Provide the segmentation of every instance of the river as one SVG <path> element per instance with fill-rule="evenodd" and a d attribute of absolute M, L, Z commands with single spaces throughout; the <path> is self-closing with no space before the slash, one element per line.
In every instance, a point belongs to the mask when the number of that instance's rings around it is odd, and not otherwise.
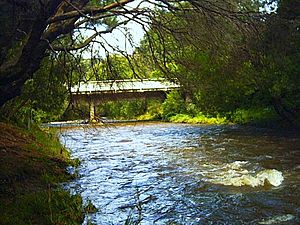
<path fill-rule="evenodd" d="M 79 158 L 82 162 L 78 169 L 78 178 L 65 186 L 75 193 L 80 193 L 85 201 L 90 201 L 97 207 L 98 212 L 87 215 L 84 224 L 90 221 L 98 225 L 125 224 L 147 224 L 228 224 L 232 225 L 251 224 L 300 224 L 300 137 L 295 133 L 230 125 L 220 126 L 193 125 L 165 123 L 138 123 L 97 127 L 80 127 L 63 130 L 60 137 L 61 141 L 71 152 L 73 158 Z"/>

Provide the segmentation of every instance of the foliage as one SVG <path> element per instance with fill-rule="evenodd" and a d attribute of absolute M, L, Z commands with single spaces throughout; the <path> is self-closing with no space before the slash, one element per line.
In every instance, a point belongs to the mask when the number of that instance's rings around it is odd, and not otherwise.
<path fill-rule="evenodd" d="M 115 119 L 132 119 L 149 120 L 156 119 L 160 118 L 161 114 L 160 113 L 160 104 L 159 100 L 153 100 L 149 99 L 151 100 L 127 100 L 115 102 L 108 102 L 99 106 L 97 110 L 101 116 L 110 117 L 108 118 Z"/>
<path fill-rule="evenodd" d="M 31 122 L 39 123 L 45 121 L 59 119 L 63 113 L 66 119 L 74 107 L 69 102 L 67 88 L 81 81 L 151 77 L 166 77 L 181 83 L 183 93 L 189 97 L 189 105 L 173 93 L 163 105 L 162 112 L 146 113 L 147 104 L 127 102 L 122 106 L 118 103 L 109 103 L 101 108 L 105 115 L 109 113 L 116 118 L 133 118 L 145 114 L 144 118 L 160 118 L 182 113 L 188 114 L 194 117 L 200 112 L 214 117 L 232 115 L 236 112 L 275 108 L 275 112 L 284 120 L 292 124 L 300 124 L 299 53 L 300 45 L 298 4 L 293 1 L 239 1 L 235 0 L 221 1 L 162 1 L 154 7 L 146 10 L 140 4 L 138 9 L 128 9 L 122 6 L 129 4 L 130 0 L 118 2 L 109 1 L 75 1 L 73 6 L 65 2 L 60 5 L 53 0 L 47 6 L 35 1 L 5 2 L 1 3 L 0 23 L 5 27 L 0 38 L 1 49 L 0 56 L 0 105 L 6 104 L 1 113 L 2 119 L 17 121 L 30 127 Z M 118 27 L 128 38 L 128 43 L 132 43 L 131 36 L 123 26 L 133 18 L 147 31 L 144 38 L 131 56 L 113 45 L 104 36 Z M 86 55 L 87 50 L 91 50 L 91 59 L 82 61 L 82 55 Z M 266 4 L 272 2 L 274 7 L 271 11 L 263 10 Z M 83 110 L 74 114 L 87 115 L 88 109 L 80 106 Z M 97 55 L 100 51 L 96 44 L 105 50 L 105 57 Z M 29 18 L 39 23 L 29 22 L 25 18 Z M 98 7 L 108 7 L 104 12 Z M 112 50 L 117 50 L 118 54 L 111 54 Z M 21 96 L 9 102 L 14 96 Z"/>
<path fill-rule="evenodd" d="M 2 134 L 0 138 L 0 147 L 6 150 L 0 152 L 1 161 L 0 168 L 0 177 L 1 181 L 0 188 L 0 218 L 1 224 L 15 224 L 19 225 L 28 224 L 81 224 L 83 220 L 82 198 L 77 195 L 72 195 L 67 191 L 59 188 L 59 183 L 67 181 L 72 177 L 65 172 L 66 166 L 73 164 L 69 157 L 69 152 L 60 144 L 58 139 L 54 130 L 42 131 L 36 127 L 32 127 L 30 132 L 13 126 L 8 124 L 0 123 Z"/>
<path fill-rule="evenodd" d="M 123 56 L 119 54 L 114 54 L 112 55 L 111 55 L 105 59 L 101 60 L 93 66 L 88 70 L 86 76 L 86 80 L 111 80 L 126 79 L 130 79 L 134 78 L 135 74 L 134 73 L 134 69 L 131 61 L 124 56 Z"/>
<path fill-rule="evenodd" d="M 81 224 L 83 220 L 82 209 L 82 200 L 80 196 L 78 195 L 71 196 L 67 191 L 63 190 L 47 190 L 39 192 L 17 196 L 15 201 L 13 203 L 7 202 L 2 203 L 0 207 L 1 215 L 1 224 L 5 225 L 14 224 L 18 225 L 33 224 L 49 225 L 54 224 L 71 225 L 77 225 Z"/>
<path fill-rule="evenodd" d="M 77 120 L 88 119 L 89 117 L 89 108 L 88 104 L 70 104 L 70 105 L 66 110 L 62 116 L 61 119 L 64 120 Z"/>
<path fill-rule="evenodd" d="M 103 116 L 107 116 L 111 118 L 120 119 L 130 119 L 134 118 L 138 115 L 143 114 L 146 106 L 146 105 L 145 101 L 120 101 L 118 102 L 109 102 L 101 106 L 100 105 L 100 110 L 98 110 Z"/>
<path fill-rule="evenodd" d="M 0 43 L 1 47 L 0 58 L 0 103 L 1 107 L 10 100 L 20 95 L 24 85 L 39 68 L 43 59 L 54 52 L 58 55 L 62 53 L 67 53 L 74 57 L 86 55 L 89 51 L 92 59 L 101 58 L 100 53 L 103 49 L 107 57 L 112 51 L 116 51 L 128 57 L 126 52 L 115 45 L 107 38 L 106 34 L 111 33 L 115 30 L 121 31 L 127 39 L 126 43 L 132 47 L 136 47 L 128 28 L 127 24 L 133 21 L 147 31 L 150 26 L 165 28 L 172 30 L 177 34 L 183 34 L 167 21 L 174 15 L 184 16 L 193 11 L 198 11 L 211 22 L 210 16 L 222 18 L 227 18 L 228 20 L 246 22 L 247 10 L 252 11 L 251 3 L 256 1 L 246 1 L 241 2 L 237 0 L 215 1 L 202 1 L 184 0 L 166 1 L 162 0 L 155 2 L 147 1 L 151 6 L 135 1 L 137 7 L 125 7 L 134 0 L 123 0 L 119 1 L 109 0 L 96 1 L 92 0 L 75 0 L 71 3 L 66 1 L 59 1 L 49 0 L 46 5 L 43 1 L 24 0 L 16 1 L 5 0 L 0 3 L 0 25 L 5 29 L 1 29 Z M 162 45 L 170 45 L 174 48 L 177 46 L 162 38 L 162 32 L 157 39 Z M 158 13 L 167 15 L 167 20 L 162 20 L 157 17 Z M 106 59 L 107 68 L 113 68 L 109 65 L 114 63 Z M 159 52 L 164 52 L 165 48 L 156 46 Z M 109 69 L 110 76 L 119 72 Z M 153 50 L 153 46 L 149 45 L 153 56 L 157 56 Z M 79 63 L 75 61 L 71 62 L 74 66 Z M 154 60 L 165 64 L 164 60 Z"/>
<path fill-rule="evenodd" d="M 167 98 L 162 105 L 162 114 L 163 118 L 167 118 L 173 115 L 182 113 L 186 112 L 185 100 L 182 97 L 180 92 L 178 91 L 171 91 L 167 96 Z"/>
<path fill-rule="evenodd" d="M 257 109 L 259 108 L 256 108 L 252 109 L 246 109 L 248 110 L 243 109 L 239 109 L 237 110 L 229 116 L 231 120 L 235 123 L 242 124 L 252 124 L 265 125 L 272 122 L 276 122 L 280 119 L 279 118 L 275 111 L 271 108 L 265 108 Z"/>
<path fill-rule="evenodd" d="M 162 109 L 161 104 L 163 104 L 159 101 L 149 101 L 147 105 L 147 111 L 143 114 L 137 117 L 137 120 L 160 120 L 162 117 Z"/>
<path fill-rule="evenodd" d="M 90 200 L 88 200 L 85 205 L 84 207 L 84 211 L 87 213 L 93 213 L 97 212 L 97 209 L 94 205 Z"/>
<path fill-rule="evenodd" d="M 300 34 L 298 28 L 300 24 L 299 16 L 296 16 L 298 8 L 294 5 L 293 1 L 280 1 L 279 7 L 277 13 L 268 17 L 265 30 L 262 35 L 262 40 L 253 48 L 256 55 L 252 55 L 253 66 L 257 74 L 255 76 L 258 86 L 258 90 L 257 94 L 267 102 L 268 106 L 272 106 L 281 118 L 293 124 L 300 125 L 300 94 L 300 85 L 299 87 L 300 80 L 299 76 L 300 68 L 299 64 L 300 50 Z"/>
<path fill-rule="evenodd" d="M 167 96 L 167 98 L 162 105 L 162 115 L 163 119 L 171 122 L 180 123 L 203 124 L 221 124 L 228 123 L 228 121 L 225 117 L 205 115 L 200 110 L 196 105 L 190 102 L 185 100 L 181 93 L 178 91 L 171 91 Z"/>
<path fill-rule="evenodd" d="M 66 83 L 68 72 L 68 67 L 58 59 L 53 59 L 50 57 L 44 60 L 40 68 L 31 79 L 27 80 L 23 88 L 21 95 L 13 101 L 8 102 L 5 106 L 1 108 L 3 119 L 13 121 L 20 125 L 27 125 L 33 123 L 40 124 L 41 122 L 57 120 L 63 114 L 68 103 L 68 93 Z"/>
<path fill-rule="evenodd" d="M 197 116 L 193 117 L 189 115 L 185 114 L 178 114 L 174 116 L 172 116 L 168 119 L 170 122 L 181 123 L 200 124 L 224 124 L 228 123 L 227 119 L 223 117 L 212 117 L 206 116 L 201 113 L 200 112 Z"/>
<path fill-rule="evenodd" d="M 199 112 L 215 116 L 221 115 L 233 118 L 234 113 L 237 117 L 242 114 L 253 113 L 253 118 L 245 118 L 244 122 L 268 116 L 270 121 L 274 119 L 274 111 L 284 120 L 296 125 L 300 123 L 300 100 L 299 59 L 300 50 L 299 17 L 296 12 L 298 8 L 294 5 L 293 1 L 280 1 L 275 13 L 265 14 L 262 10 L 260 15 L 265 19 L 242 24 L 233 22 L 231 18 L 212 15 L 209 19 L 198 11 L 186 15 L 173 17 L 170 13 L 162 12 L 158 20 L 168 21 L 169 26 L 165 31 L 153 26 L 148 34 L 151 40 L 143 40 L 141 50 L 151 45 L 156 47 L 148 55 L 154 55 L 158 58 L 157 62 L 164 67 L 159 67 L 169 79 L 175 78 L 181 83 L 184 92 L 188 94 L 191 102 L 190 109 L 184 108 L 178 99 L 172 100 L 173 104 L 166 103 L 164 115 L 171 114 L 186 113 L 195 115 Z M 245 2 L 238 6 L 233 2 L 230 7 L 241 7 L 241 11 L 249 9 L 259 13 L 259 8 L 263 6 L 263 2 Z M 256 114 L 262 109 L 266 109 L 271 113 Z M 168 31 L 175 28 L 178 32 L 174 34 Z M 244 119 L 236 119 L 234 120 L 242 123 Z M 186 37 L 186 33 L 191 34 Z M 242 20 L 247 18 L 238 18 Z"/>

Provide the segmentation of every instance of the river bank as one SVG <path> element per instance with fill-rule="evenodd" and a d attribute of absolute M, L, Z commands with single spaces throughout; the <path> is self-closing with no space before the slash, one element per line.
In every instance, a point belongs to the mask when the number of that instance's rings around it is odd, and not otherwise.
<path fill-rule="evenodd" d="M 224 125 L 233 124 L 245 126 L 251 126 L 259 128 L 277 128 L 288 129 L 299 130 L 299 124 L 295 121 L 293 122 L 284 120 L 278 117 L 274 112 L 267 109 L 262 109 L 260 110 L 240 110 L 234 113 L 230 114 L 226 116 L 216 116 L 206 115 L 200 112 L 196 115 L 182 114 L 178 114 L 165 118 L 165 121 L 176 123 L 196 124 L 213 125 Z"/>
<path fill-rule="evenodd" d="M 76 163 L 70 159 L 69 152 L 60 144 L 54 131 L 45 132 L 37 128 L 30 130 L 24 130 L 9 124 L 0 123 L 0 128 L 1 132 L 0 139 L 0 218 L 1 224 L 5 225 L 16 224 L 14 225 L 31 224 L 81 224 L 83 220 L 82 198 L 78 195 L 71 195 L 68 191 L 61 189 L 60 184 L 71 180 L 72 176 L 66 173 L 66 167 Z"/>

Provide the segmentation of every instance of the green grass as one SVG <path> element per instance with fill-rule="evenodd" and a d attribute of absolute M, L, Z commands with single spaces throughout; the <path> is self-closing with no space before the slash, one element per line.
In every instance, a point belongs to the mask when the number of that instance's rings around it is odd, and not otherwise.
<path fill-rule="evenodd" d="M 72 196 L 67 191 L 61 190 L 52 190 L 50 189 L 16 196 L 12 202 L 6 201 L 8 202 L 1 203 L 0 210 L 2 212 L 0 216 L 1 224 L 12 224 L 16 225 L 35 224 L 58 224 L 63 225 L 80 224 L 83 219 L 82 208 L 82 200 L 80 196 L 76 195 Z"/>
<path fill-rule="evenodd" d="M 189 115 L 185 114 L 178 114 L 174 116 L 171 116 L 168 120 L 171 122 L 177 123 L 181 123 L 200 124 L 225 124 L 229 122 L 223 117 L 209 117 L 202 114 L 198 114 L 197 116 L 193 117 Z"/>
<path fill-rule="evenodd" d="M 249 125 L 264 126 L 268 127 L 274 124 L 278 124 L 280 119 L 276 113 L 273 109 L 265 108 L 258 108 L 256 109 L 239 109 L 232 113 L 228 114 L 228 118 L 226 117 L 215 117 L 209 116 L 199 113 L 195 117 L 187 114 L 179 114 L 168 117 L 166 120 L 171 122 L 178 123 L 201 124 L 229 124 L 229 123 Z"/>
<path fill-rule="evenodd" d="M 6 225 L 17 225 L 38 224 L 45 225 L 56 224 L 58 225 L 81 224 L 83 220 L 83 213 L 84 209 L 81 197 L 77 195 L 71 195 L 68 191 L 61 189 L 59 183 L 69 181 L 72 177 L 66 173 L 65 167 L 77 163 L 70 160 L 69 153 L 59 142 L 54 130 L 41 131 L 38 127 L 29 131 L 18 128 L 8 124 L 0 123 L 0 129 L 2 132 L 0 138 L 0 224 Z"/>

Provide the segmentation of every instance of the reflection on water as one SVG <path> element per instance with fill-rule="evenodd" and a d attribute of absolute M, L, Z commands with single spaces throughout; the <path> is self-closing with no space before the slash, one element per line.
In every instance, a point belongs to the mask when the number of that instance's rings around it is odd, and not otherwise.
<path fill-rule="evenodd" d="M 300 224 L 300 195 L 299 191 L 300 181 L 300 139 L 298 135 L 291 133 L 281 133 L 276 131 L 232 126 L 202 126 L 175 124 L 150 123 L 146 124 L 130 124 L 112 127 L 84 128 L 77 128 L 66 130 L 61 134 L 61 139 L 72 152 L 73 157 L 78 157 L 82 162 L 79 171 L 80 177 L 68 185 L 70 189 L 82 195 L 85 200 L 91 200 L 98 209 L 97 213 L 89 215 L 89 219 L 96 224 L 125 224 L 126 219 L 130 218 L 143 224 Z"/>

